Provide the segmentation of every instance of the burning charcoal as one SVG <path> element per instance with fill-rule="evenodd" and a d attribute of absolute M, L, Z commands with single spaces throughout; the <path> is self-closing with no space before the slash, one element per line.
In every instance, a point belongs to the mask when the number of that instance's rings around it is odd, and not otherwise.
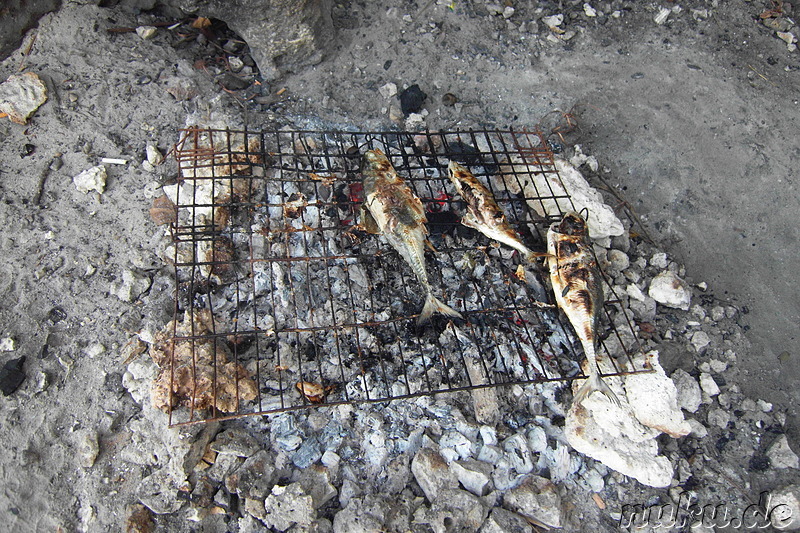
<path fill-rule="evenodd" d="M 422 108 L 424 102 L 427 97 L 427 94 L 423 92 L 417 84 L 413 84 L 399 94 L 402 113 L 406 117 L 413 113 L 418 113 Z"/>
<path fill-rule="evenodd" d="M 23 366 L 25 359 L 25 355 L 19 358 L 10 360 L 6 362 L 0 371 L 0 391 L 6 396 L 8 396 L 17 390 L 24 380 L 26 376 L 23 370 Z"/>
<path fill-rule="evenodd" d="M 284 217 L 291 219 L 295 219 L 302 216 L 306 207 L 308 204 L 306 196 L 302 193 L 297 192 L 291 194 L 286 203 L 284 203 L 283 208 Z"/>
<path fill-rule="evenodd" d="M 321 458 L 322 454 L 321 446 L 317 437 L 314 435 L 305 440 L 292 457 L 292 461 L 295 466 L 301 469 L 305 469 L 316 463 Z"/>
<path fill-rule="evenodd" d="M 36 147 L 32 144 L 27 143 L 25 144 L 24 144 L 22 149 L 20 152 L 20 158 L 24 158 L 34 153 Z"/>

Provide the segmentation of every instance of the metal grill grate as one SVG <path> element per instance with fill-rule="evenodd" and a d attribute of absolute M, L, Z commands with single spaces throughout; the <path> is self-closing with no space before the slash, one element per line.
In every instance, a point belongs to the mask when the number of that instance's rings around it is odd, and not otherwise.
<path fill-rule="evenodd" d="M 375 402 L 506 385 L 568 380 L 583 376 L 579 364 L 584 356 L 568 322 L 553 308 L 540 303 L 553 301 L 537 265 L 520 266 L 518 254 L 459 224 L 463 206 L 446 177 L 449 158 L 465 163 L 492 191 L 507 216 L 532 249 L 544 250 L 547 227 L 573 206 L 560 181 L 552 155 L 541 133 L 525 131 L 480 131 L 423 133 L 284 131 L 256 132 L 187 128 L 174 149 L 181 173 L 172 193 L 178 208 L 173 231 L 176 281 L 175 315 L 168 353 L 170 425 L 346 403 Z M 424 298 L 412 271 L 382 237 L 366 234 L 357 227 L 361 195 L 360 156 L 366 149 L 380 148 L 424 202 L 435 252 L 427 255 L 426 267 L 438 297 L 462 313 L 466 322 L 455 325 L 439 318 L 421 329 L 415 323 Z M 608 299 L 601 352 L 610 376 L 636 371 L 631 356 L 641 350 L 631 324 L 618 302 Z"/>

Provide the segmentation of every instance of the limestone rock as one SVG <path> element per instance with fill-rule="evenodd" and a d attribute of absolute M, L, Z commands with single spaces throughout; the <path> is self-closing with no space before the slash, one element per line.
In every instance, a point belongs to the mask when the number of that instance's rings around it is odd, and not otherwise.
<path fill-rule="evenodd" d="M 381 495 L 369 495 L 362 498 L 352 498 L 346 506 L 335 515 L 333 522 L 333 533 L 374 533 L 386 531 L 407 531 L 409 527 L 410 508 L 402 498 L 390 500 Z"/>
<path fill-rule="evenodd" d="M 136 490 L 136 495 L 140 502 L 156 514 L 168 514 L 178 511 L 183 505 L 184 501 L 178 499 L 178 492 L 180 487 L 165 469 L 161 469 L 142 480 Z"/>
<path fill-rule="evenodd" d="M 702 395 L 700 386 L 695 378 L 694 378 L 682 369 L 678 369 L 672 374 L 671 378 L 675 384 L 677 391 L 677 398 L 679 406 L 689 412 L 695 413 L 699 407 L 702 399 Z"/>
<path fill-rule="evenodd" d="M 211 449 L 221 454 L 229 454 L 241 457 L 249 457 L 255 454 L 260 449 L 259 444 L 255 438 L 243 428 L 239 428 L 233 427 L 226 430 L 217 435 L 210 445 Z"/>
<path fill-rule="evenodd" d="M 122 301 L 131 303 L 136 301 L 139 297 L 150 288 L 152 282 L 149 277 L 134 270 L 124 270 L 121 282 L 114 287 L 114 294 Z"/>
<path fill-rule="evenodd" d="M 625 388 L 628 403 L 633 407 L 633 412 L 637 419 L 644 425 L 666 433 L 675 438 L 687 435 L 692 430 L 685 420 L 678 404 L 678 392 L 674 382 L 667 377 L 658 360 L 658 351 L 652 351 L 645 355 L 646 363 L 656 371 L 652 373 L 631 374 L 625 377 Z M 635 361 L 635 368 L 640 368 L 645 365 L 639 361 Z"/>
<path fill-rule="evenodd" d="M 32 72 L 28 72 L 18 75 L 12 75 L 4 82 L 0 84 L 0 112 L 7 114 L 10 120 L 18 124 L 26 125 L 28 118 L 47 100 L 46 87 L 38 75 Z"/>
<path fill-rule="evenodd" d="M 705 393 L 709 396 L 713 396 L 718 395 L 720 391 L 719 387 L 711 375 L 707 372 L 703 372 L 700 376 L 700 386 L 704 393 Z"/>
<path fill-rule="evenodd" d="M 429 524 L 435 533 L 447 533 L 451 531 L 477 531 L 483 523 L 488 513 L 487 507 L 477 496 L 460 489 L 444 489 L 439 498 L 425 513 L 424 521 Z"/>
<path fill-rule="evenodd" d="M 277 477 L 274 465 L 274 458 L 265 450 L 260 450 L 250 457 L 236 470 L 225 478 L 225 485 L 229 492 L 236 493 L 242 498 L 247 498 L 264 500 L 272 487 Z"/>
<path fill-rule="evenodd" d="M 592 239 L 599 239 L 622 235 L 625 230 L 622 223 L 610 207 L 606 205 L 600 193 L 589 184 L 577 169 L 564 159 L 556 158 L 555 165 L 558 175 L 553 172 L 528 174 L 530 167 L 521 159 L 512 157 L 509 164 L 501 167 L 501 175 L 516 175 L 516 179 L 510 179 L 507 184 L 497 183 L 500 189 L 507 187 L 512 194 L 523 192 L 527 198 L 540 198 L 536 191 L 551 191 L 556 198 L 528 202 L 530 207 L 542 216 L 555 216 L 566 211 L 588 209 L 588 218 L 589 234 Z M 571 195 L 571 201 L 566 194 Z"/>
<path fill-rule="evenodd" d="M 565 424 L 565 432 L 568 442 L 576 451 L 600 461 L 607 466 L 648 486 L 659 487 L 669 486 L 673 472 L 673 466 L 667 458 L 658 455 L 658 446 L 655 438 L 660 432 L 643 425 L 635 417 L 626 403 L 621 409 L 609 403 L 600 395 L 592 395 L 580 403 L 573 403 L 567 414 Z"/>
<path fill-rule="evenodd" d="M 422 448 L 417 453 L 411 463 L 411 470 L 417 482 L 423 490 L 428 501 L 435 502 L 440 492 L 446 488 L 454 488 L 458 486 L 457 478 L 453 472 L 449 469 L 448 465 L 439 453 L 429 448 Z"/>
<path fill-rule="evenodd" d="M 266 80 L 275 80 L 283 72 L 293 72 L 305 66 L 317 64 L 323 59 L 326 48 L 335 35 L 331 16 L 331 6 L 328 0 L 222 0 L 183 0 L 180 7 L 185 11 L 223 20 L 248 43 L 252 56 Z"/>
<path fill-rule="evenodd" d="M 280 531 L 285 531 L 296 524 L 308 526 L 315 520 L 316 516 L 312 497 L 307 494 L 300 483 L 293 483 L 286 486 L 275 485 L 264 503 L 265 509 L 265 515 L 262 521 L 269 527 L 273 527 Z"/>
<path fill-rule="evenodd" d="M 474 460 L 466 460 L 464 461 L 456 461 L 450 464 L 450 468 L 464 488 L 476 496 L 484 496 L 488 493 L 490 485 L 492 471 L 493 467 L 487 463 Z"/>
<path fill-rule="evenodd" d="M 104 192 L 106 184 L 107 176 L 106 168 L 102 165 L 98 165 L 84 171 L 73 177 L 73 183 L 78 191 L 84 193 L 95 191 L 101 194 Z"/>
<path fill-rule="evenodd" d="M 800 459 L 792 450 L 790 446 L 786 435 L 784 434 L 777 439 L 768 450 L 767 454 L 773 467 L 781 469 L 792 468 L 796 469 L 800 467 Z"/>
<path fill-rule="evenodd" d="M 663 305 L 684 310 L 689 310 L 692 294 L 691 290 L 687 283 L 671 271 L 663 271 L 652 280 L 648 292 L 649 296 Z"/>
<path fill-rule="evenodd" d="M 312 497 L 313 505 L 315 509 L 319 509 L 332 499 L 337 496 L 337 489 L 331 484 L 330 475 L 328 468 L 318 465 L 314 465 L 302 471 L 297 481 L 303 486 L 306 493 Z"/>
<path fill-rule="evenodd" d="M 505 506 L 526 517 L 534 523 L 547 528 L 560 528 L 562 524 L 562 510 L 561 499 L 554 484 L 544 478 L 534 475 L 529 475 L 518 486 L 508 491 L 504 496 L 504 502 Z"/>

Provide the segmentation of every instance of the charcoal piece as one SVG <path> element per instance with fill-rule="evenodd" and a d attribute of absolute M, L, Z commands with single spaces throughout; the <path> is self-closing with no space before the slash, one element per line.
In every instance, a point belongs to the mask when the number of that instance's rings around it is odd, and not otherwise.
<path fill-rule="evenodd" d="M 25 360 L 25 356 L 19 358 L 10 360 L 6 362 L 0 371 L 0 391 L 6 396 L 8 396 L 16 391 L 26 377 L 22 367 Z"/>
<path fill-rule="evenodd" d="M 469 144 L 459 141 L 447 143 L 445 154 L 448 158 L 463 164 L 469 167 L 476 166 L 483 166 L 487 173 L 494 174 L 498 171 L 497 166 L 490 158 L 484 158 L 479 150 Z"/>
<path fill-rule="evenodd" d="M 399 96 L 402 113 L 407 117 L 412 113 L 417 113 L 422 109 L 423 103 L 427 97 L 427 94 L 423 92 L 417 84 L 413 84 L 403 91 Z"/>
<path fill-rule="evenodd" d="M 67 313 L 60 307 L 56 306 L 49 310 L 47 317 L 54 324 L 55 324 L 67 318 Z"/>

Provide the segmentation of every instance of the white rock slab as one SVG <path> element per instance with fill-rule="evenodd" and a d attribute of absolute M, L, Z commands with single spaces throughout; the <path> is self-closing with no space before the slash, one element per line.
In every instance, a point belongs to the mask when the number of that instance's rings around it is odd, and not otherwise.
<path fill-rule="evenodd" d="M 678 393 L 676 385 L 665 373 L 658 360 L 658 351 L 652 351 L 645 355 L 644 360 L 635 360 L 635 367 L 640 368 L 646 363 L 653 368 L 655 372 L 629 375 L 625 377 L 625 388 L 628 403 L 632 406 L 635 417 L 644 425 L 658 430 L 676 438 L 687 435 L 691 431 L 691 427 L 684 419 L 681 409 L 678 405 Z"/>

